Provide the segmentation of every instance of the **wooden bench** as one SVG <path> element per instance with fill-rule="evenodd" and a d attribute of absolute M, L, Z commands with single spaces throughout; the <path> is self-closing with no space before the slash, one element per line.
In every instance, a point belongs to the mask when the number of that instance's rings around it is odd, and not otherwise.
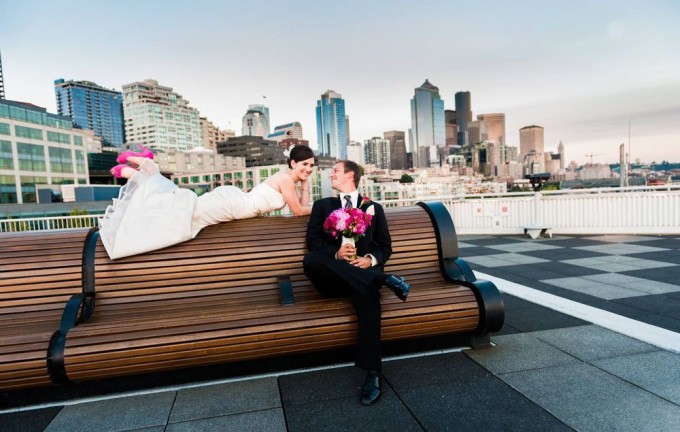
<path fill-rule="evenodd" d="M 71 296 L 80 292 L 82 285 L 82 249 L 87 230 L 78 231 L 34 232 L 3 234 L 0 240 L 0 389 L 14 389 L 46 385 L 51 383 L 47 368 L 46 353 L 50 338 L 59 324 L 65 303 Z"/>
<path fill-rule="evenodd" d="M 206 228 L 194 240 L 158 251 L 114 261 L 109 260 L 94 228 L 87 236 L 83 252 L 82 291 L 68 300 L 57 331 L 52 335 L 47 352 L 47 364 L 51 378 L 55 383 L 121 376 L 316 351 L 353 345 L 356 339 L 356 319 L 350 299 L 322 297 L 302 272 L 307 218 L 281 217 L 264 217 L 226 223 Z M 416 207 L 388 209 L 387 216 L 393 240 L 393 254 L 385 271 L 405 276 L 411 285 L 411 293 L 406 303 L 396 299 L 388 289 L 383 290 L 382 337 L 387 341 L 455 333 L 466 334 L 470 346 L 489 346 L 489 334 L 502 328 L 504 313 L 500 293 L 491 282 L 477 280 L 468 266 L 459 258 L 455 230 L 448 211 L 439 202 Z"/>

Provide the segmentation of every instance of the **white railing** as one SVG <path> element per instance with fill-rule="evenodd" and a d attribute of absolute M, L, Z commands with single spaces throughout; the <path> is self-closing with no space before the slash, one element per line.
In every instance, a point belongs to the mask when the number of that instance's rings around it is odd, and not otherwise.
<path fill-rule="evenodd" d="M 42 231 L 71 229 L 90 228 L 98 225 L 98 221 L 101 216 L 97 215 L 81 215 L 77 216 L 50 217 L 34 218 L 30 218 L 10 219 L 0 220 L 0 232 Z"/>
<path fill-rule="evenodd" d="M 522 234 L 525 226 L 540 225 L 551 228 L 554 234 L 680 234 L 680 185 L 650 187 L 606 188 L 518 193 L 420 197 L 408 200 L 382 201 L 383 206 L 390 207 L 413 205 L 420 201 L 442 201 L 451 212 L 458 234 Z M 81 228 L 96 226 L 100 215 L 0 220 L 0 232 L 10 232 L 32 230 L 47 230 Z"/>

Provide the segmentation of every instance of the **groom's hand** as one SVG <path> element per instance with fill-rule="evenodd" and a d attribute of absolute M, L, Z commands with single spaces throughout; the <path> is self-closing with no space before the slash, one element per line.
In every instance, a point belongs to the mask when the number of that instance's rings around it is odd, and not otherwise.
<path fill-rule="evenodd" d="M 336 259 L 341 260 L 348 261 L 352 261 L 352 260 L 356 254 L 356 248 L 350 244 L 343 244 L 336 254 Z"/>
<path fill-rule="evenodd" d="M 372 259 L 368 256 L 364 256 L 366 257 L 358 257 L 355 259 L 349 262 L 349 264 L 363 269 L 367 269 L 371 267 L 372 265 Z"/>

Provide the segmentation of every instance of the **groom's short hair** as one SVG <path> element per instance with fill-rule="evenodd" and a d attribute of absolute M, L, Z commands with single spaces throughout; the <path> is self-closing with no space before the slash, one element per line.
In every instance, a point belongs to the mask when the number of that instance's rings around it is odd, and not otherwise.
<path fill-rule="evenodd" d="M 353 161 L 349 160 L 342 160 L 338 162 L 343 163 L 345 173 L 346 172 L 354 172 L 354 177 L 355 187 L 358 187 L 360 179 L 363 174 L 363 168 L 359 165 Z"/>

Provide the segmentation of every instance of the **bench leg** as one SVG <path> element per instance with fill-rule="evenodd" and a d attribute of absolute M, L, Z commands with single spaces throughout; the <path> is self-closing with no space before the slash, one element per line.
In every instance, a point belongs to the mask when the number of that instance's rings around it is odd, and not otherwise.
<path fill-rule="evenodd" d="M 541 230 L 535 229 L 529 229 L 525 228 L 524 231 L 525 236 L 527 235 L 531 237 L 533 239 L 537 239 L 539 235 L 541 232 Z"/>
<path fill-rule="evenodd" d="M 468 345 L 475 349 L 492 347 L 489 333 L 483 335 L 470 335 L 468 338 Z"/>

